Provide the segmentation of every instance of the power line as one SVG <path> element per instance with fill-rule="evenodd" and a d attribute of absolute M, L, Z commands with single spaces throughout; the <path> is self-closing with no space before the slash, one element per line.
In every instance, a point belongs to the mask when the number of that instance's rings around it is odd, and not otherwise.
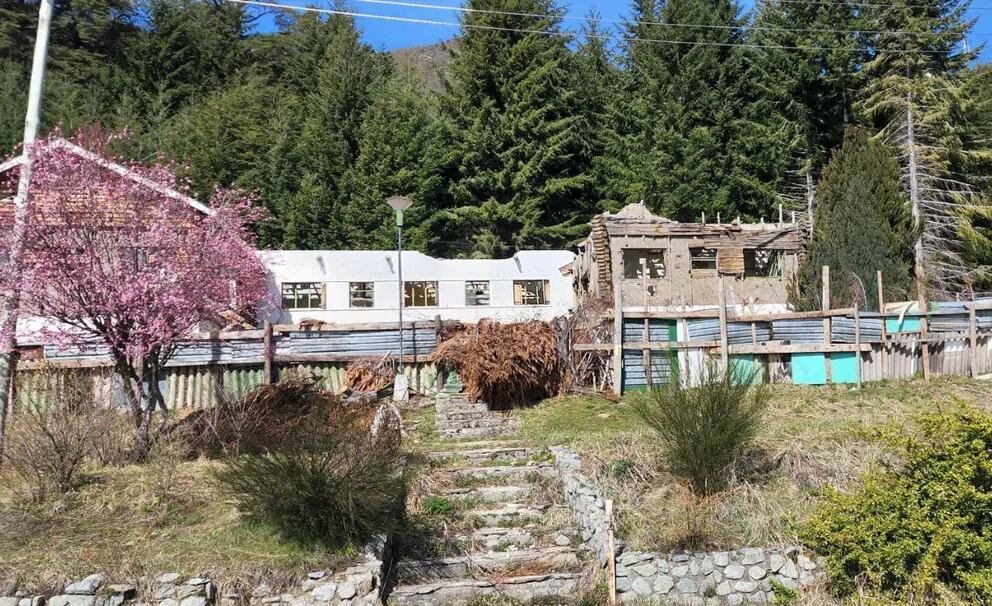
<path fill-rule="evenodd" d="M 861 2 L 848 2 L 847 4 L 858 7 L 875 8 L 921 8 L 930 9 L 934 7 L 929 4 L 907 4 L 885 3 Z M 772 0 L 775 2 L 790 4 L 838 5 L 838 2 L 826 0 Z M 969 7 L 969 10 L 992 10 L 992 7 Z M 770 0 L 758 0 L 767 2 Z"/>
<path fill-rule="evenodd" d="M 555 37 L 572 38 L 576 34 L 569 32 L 546 30 L 510 28 L 506 27 L 463 23 L 357 12 L 344 10 L 290 5 L 264 0 L 225 0 L 233 3 L 287 10 L 292 10 L 361 18 L 379 19 L 388 21 L 503 32 L 545 35 Z M 856 52 L 945 54 L 949 51 L 921 49 L 873 49 L 858 47 L 803 46 L 703 41 L 692 41 L 650 38 L 641 38 L 626 36 L 591 35 L 587 37 L 606 41 L 644 43 L 658 43 L 689 46 L 703 46 L 746 48 L 778 50 L 827 51 L 839 51 Z"/>
<path fill-rule="evenodd" d="M 598 19 L 577 16 L 561 15 L 562 20 L 590 22 L 595 21 L 606 23 L 656 26 L 677 28 L 731 30 L 744 29 L 758 31 L 851 33 L 869 34 L 932 35 L 954 35 L 954 32 L 920 32 L 908 30 L 857 30 L 806 28 L 786 28 L 746 25 L 737 26 L 727 25 L 672 23 L 668 22 L 613 19 L 606 18 Z M 352 0 L 361 3 L 433 10 L 445 10 L 471 14 L 487 14 L 533 18 L 548 18 L 547 14 L 480 9 L 467 7 L 404 1 L 400 0 Z M 972 35 L 992 35 L 992 33 L 978 32 L 971 32 Z"/>

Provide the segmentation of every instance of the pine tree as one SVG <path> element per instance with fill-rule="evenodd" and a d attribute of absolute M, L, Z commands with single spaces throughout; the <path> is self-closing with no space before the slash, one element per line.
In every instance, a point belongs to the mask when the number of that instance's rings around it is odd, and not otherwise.
<path fill-rule="evenodd" d="M 931 293 L 939 297 L 956 295 L 970 281 L 969 269 L 963 266 L 956 226 L 962 209 L 973 195 L 970 185 L 948 174 L 950 156 L 958 146 L 951 118 L 953 100 L 961 95 L 961 76 L 973 54 L 958 47 L 975 23 L 965 17 L 969 0 L 900 0 L 869 6 L 864 12 L 865 30 L 883 32 L 866 36 L 875 51 L 862 67 L 865 85 L 857 107 L 889 143 L 900 149 L 903 159 L 903 180 L 909 194 L 909 204 L 920 226 L 918 239 L 914 246 L 914 260 L 917 294 L 922 299 Z"/>
<path fill-rule="evenodd" d="M 552 0 L 470 0 L 467 8 L 518 13 L 470 12 L 463 17 L 463 26 L 450 68 L 450 80 L 443 106 L 451 119 L 452 163 L 458 168 L 450 189 L 456 205 L 451 214 L 454 239 L 471 244 L 477 252 L 488 256 L 505 255 L 522 248 L 563 246 L 584 231 L 591 212 L 589 189 L 592 183 L 589 167 L 581 164 L 581 119 L 576 108 L 574 62 L 560 28 L 561 11 Z"/>
<path fill-rule="evenodd" d="M 445 210 L 449 205 L 443 163 L 447 145 L 446 132 L 440 121 L 438 105 L 435 99 L 423 95 L 423 83 L 412 75 L 397 75 L 380 91 L 366 113 L 359 131 L 359 153 L 354 165 L 343 178 L 341 212 L 348 246 L 361 249 L 393 249 L 395 245 L 395 230 L 392 211 L 384 202 L 391 195 L 407 195 L 416 203 L 406 214 L 405 241 L 410 248 L 430 253 L 450 252 L 445 225 Z"/>
<path fill-rule="evenodd" d="M 868 132 L 852 126 L 846 132 L 842 147 L 834 152 L 817 187 L 817 206 L 812 244 L 799 270 L 797 291 L 794 302 L 799 309 L 817 309 L 820 305 L 820 274 L 823 264 L 831 267 L 831 304 L 837 307 L 846 307 L 859 300 L 865 308 L 877 308 L 878 298 L 874 285 L 877 270 L 882 272 L 888 300 L 903 300 L 911 293 L 912 241 L 915 237 L 912 217 L 906 204 L 906 197 L 900 186 L 900 170 L 891 149 L 871 139 Z"/>

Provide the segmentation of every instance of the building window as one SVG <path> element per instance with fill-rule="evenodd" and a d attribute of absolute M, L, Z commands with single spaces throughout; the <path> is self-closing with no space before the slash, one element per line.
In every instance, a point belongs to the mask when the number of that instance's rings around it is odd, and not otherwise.
<path fill-rule="evenodd" d="M 717 249 L 713 248 L 706 248 L 699 247 L 695 248 L 690 248 L 691 271 L 715 271 L 717 268 Z"/>
<path fill-rule="evenodd" d="M 438 305 L 438 283 L 435 281 L 413 281 L 411 282 L 404 282 L 405 307 L 433 307 Z"/>
<path fill-rule="evenodd" d="M 370 308 L 374 307 L 374 282 L 351 282 L 349 285 L 349 306 L 352 308 Z"/>
<path fill-rule="evenodd" d="M 550 289 L 548 280 L 515 280 L 513 283 L 514 305 L 545 305 L 549 303 L 550 299 Z"/>
<path fill-rule="evenodd" d="M 295 283 L 282 283 L 281 287 L 282 305 L 284 309 L 319 309 L 323 308 L 322 297 L 323 288 L 321 283 Z"/>
<path fill-rule="evenodd" d="M 744 273 L 745 277 L 784 277 L 784 262 L 785 258 L 784 251 L 775 249 L 762 249 L 744 249 Z"/>
<path fill-rule="evenodd" d="M 490 285 L 489 281 L 466 281 L 465 286 L 466 306 L 488 306 L 490 303 Z"/>
<path fill-rule="evenodd" d="M 648 250 L 626 249 L 623 251 L 624 273 L 625 279 L 639 279 L 643 278 L 642 271 L 642 266 L 647 268 L 647 277 L 651 279 L 661 279 L 665 277 L 665 270 L 664 251 L 660 250 Z"/>

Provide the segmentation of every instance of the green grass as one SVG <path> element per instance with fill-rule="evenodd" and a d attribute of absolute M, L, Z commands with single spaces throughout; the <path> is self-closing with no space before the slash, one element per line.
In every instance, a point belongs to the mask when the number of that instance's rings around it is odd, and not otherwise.
<path fill-rule="evenodd" d="M 893 424 L 912 426 L 916 413 L 955 410 L 966 404 L 992 411 L 992 384 L 960 378 L 938 378 L 929 383 L 919 380 L 870 384 L 860 391 L 844 386 L 811 387 L 784 385 L 770 385 L 771 401 L 753 452 L 743 464 L 730 489 L 701 502 L 668 473 L 654 437 L 628 404 L 593 397 L 569 396 L 556 398 L 520 412 L 523 421 L 520 438 L 528 444 L 542 446 L 565 444 L 581 453 L 584 471 L 600 486 L 603 493 L 614 499 L 621 534 L 634 548 L 669 549 L 684 547 L 734 548 L 749 544 L 769 545 L 796 542 L 795 530 L 826 486 L 844 487 L 866 469 L 890 456 L 867 437 L 870 432 Z M 635 392 L 624 399 L 647 396 Z"/>
<path fill-rule="evenodd" d="M 165 477 L 160 466 L 151 465 L 89 470 L 86 483 L 61 500 L 41 504 L 27 503 L 0 488 L 0 571 L 10 571 L 4 580 L 26 589 L 41 590 L 58 588 L 68 579 L 77 579 L 97 571 L 107 571 L 114 580 L 128 581 L 149 574 L 173 571 L 190 576 L 208 576 L 228 586 L 241 585 L 250 587 L 263 581 L 277 587 L 300 582 L 309 570 L 337 567 L 352 555 L 304 548 L 283 540 L 267 527 L 243 523 L 233 505 L 221 497 L 210 472 L 212 462 L 177 463 Z"/>

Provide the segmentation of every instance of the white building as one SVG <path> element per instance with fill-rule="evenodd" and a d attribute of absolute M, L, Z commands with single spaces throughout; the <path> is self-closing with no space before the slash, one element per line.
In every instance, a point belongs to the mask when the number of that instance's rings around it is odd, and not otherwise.
<path fill-rule="evenodd" d="M 508 259 L 436 259 L 415 251 L 403 251 L 404 321 L 430 320 L 436 318 L 474 323 L 484 318 L 505 322 L 535 319 L 548 320 L 568 313 L 575 306 L 570 268 L 575 256 L 570 251 L 522 251 Z M 395 322 L 398 316 L 399 292 L 396 251 L 260 251 L 259 253 L 270 274 L 270 294 L 282 307 L 270 313 L 267 319 L 279 324 L 295 324 L 305 319 L 337 324 Z"/>

